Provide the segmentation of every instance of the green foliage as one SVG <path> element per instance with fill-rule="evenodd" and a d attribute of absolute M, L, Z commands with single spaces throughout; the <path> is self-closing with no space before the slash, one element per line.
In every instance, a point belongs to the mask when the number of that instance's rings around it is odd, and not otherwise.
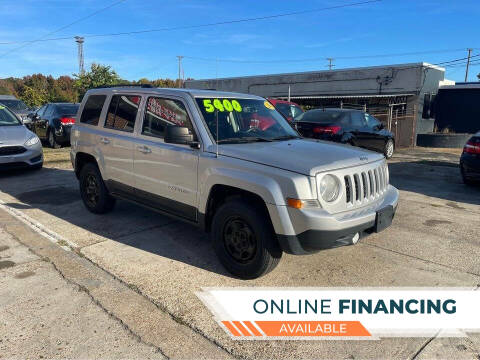
<path fill-rule="evenodd" d="M 108 86 L 120 84 L 122 81 L 118 74 L 109 66 L 93 63 L 91 67 L 90 71 L 86 72 L 83 74 L 74 74 L 75 79 L 74 86 L 82 97 L 88 89 L 103 86 Z"/>
<path fill-rule="evenodd" d="M 46 103 L 55 102 L 77 102 L 81 101 L 85 92 L 89 89 L 100 86 L 106 86 L 120 84 L 151 84 L 156 87 L 178 87 L 179 83 L 178 80 L 166 79 L 149 80 L 145 78 L 133 82 L 122 80 L 118 74 L 109 66 L 98 64 L 92 64 L 90 70 L 84 74 L 78 75 L 74 74 L 74 78 L 67 76 L 61 76 L 55 80 L 51 75 L 35 74 L 26 76 L 22 78 L 10 78 L 0 79 L 0 95 L 13 95 L 25 102 L 29 106 L 40 106 Z"/>

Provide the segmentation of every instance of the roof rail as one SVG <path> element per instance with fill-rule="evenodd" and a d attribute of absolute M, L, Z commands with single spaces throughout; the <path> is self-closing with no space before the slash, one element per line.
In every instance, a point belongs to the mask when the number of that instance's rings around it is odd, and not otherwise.
<path fill-rule="evenodd" d="M 124 87 L 134 87 L 147 88 L 151 88 L 155 87 L 151 84 L 118 84 L 114 85 L 107 85 L 99 86 L 92 89 L 96 89 L 109 88 Z"/>

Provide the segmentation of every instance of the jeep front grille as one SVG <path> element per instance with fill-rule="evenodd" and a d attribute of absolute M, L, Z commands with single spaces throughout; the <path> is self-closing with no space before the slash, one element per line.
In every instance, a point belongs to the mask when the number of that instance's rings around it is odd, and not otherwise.
<path fill-rule="evenodd" d="M 358 172 L 355 172 L 344 176 L 344 180 L 345 202 L 350 205 L 356 206 L 364 204 L 379 198 L 387 189 L 389 181 L 388 169 L 385 163 L 373 168 Z"/>

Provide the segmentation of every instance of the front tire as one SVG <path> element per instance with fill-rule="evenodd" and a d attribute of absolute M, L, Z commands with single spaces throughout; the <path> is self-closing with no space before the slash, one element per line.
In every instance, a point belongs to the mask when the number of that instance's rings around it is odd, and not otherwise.
<path fill-rule="evenodd" d="M 395 145 L 393 140 L 392 139 L 388 139 L 385 144 L 384 149 L 384 155 L 386 159 L 389 159 L 393 157 Z"/>
<path fill-rule="evenodd" d="M 48 142 L 49 146 L 53 149 L 57 149 L 61 148 L 61 144 L 58 143 L 56 139 L 55 134 L 53 129 L 50 129 L 48 133 Z"/>
<path fill-rule="evenodd" d="M 99 170 L 96 164 L 90 163 L 84 165 L 80 173 L 79 181 L 80 183 L 80 193 L 85 206 L 91 212 L 97 214 L 103 214 L 111 211 L 115 204 L 115 200 L 109 193 L 104 183 Z"/>
<path fill-rule="evenodd" d="M 213 216 L 211 237 L 214 249 L 222 265 L 232 274 L 243 279 L 254 279 L 264 275 L 273 270 L 278 264 L 283 253 L 280 248 L 268 216 L 265 211 L 242 200 L 230 200 L 220 206 Z"/>

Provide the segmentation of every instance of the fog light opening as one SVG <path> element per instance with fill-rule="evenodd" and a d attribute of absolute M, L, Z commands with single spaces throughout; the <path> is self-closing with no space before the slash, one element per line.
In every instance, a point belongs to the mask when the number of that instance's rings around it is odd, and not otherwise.
<path fill-rule="evenodd" d="M 360 235 L 361 234 L 357 233 L 353 236 L 352 240 L 352 244 L 356 244 L 359 240 L 360 239 Z"/>

